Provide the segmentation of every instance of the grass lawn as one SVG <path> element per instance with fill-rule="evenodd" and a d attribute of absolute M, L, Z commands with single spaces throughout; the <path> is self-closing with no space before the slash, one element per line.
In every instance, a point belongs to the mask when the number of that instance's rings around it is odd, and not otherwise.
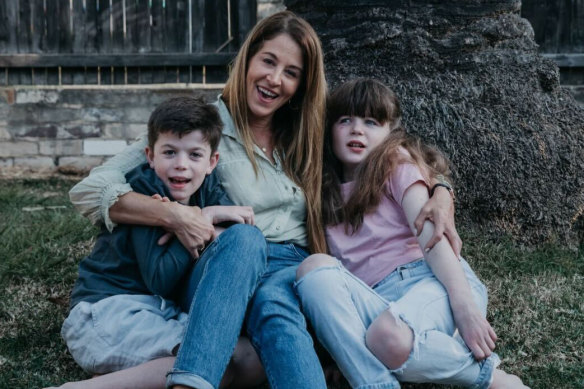
<path fill-rule="evenodd" d="M 77 273 L 77 263 L 92 247 L 97 229 L 76 213 L 68 201 L 67 191 L 75 182 L 67 178 L 52 177 L 43 179 L 0 178 L 0 388 L 36 388 L 86 378 L 85 374 L 75 365 L 59 335 L 61 324 L 67 312 L 68 296 Z M 463 231 L 464 255 L 490 289 L 489 318 L 499 337 L 497 350 L 503 361 L 503 369 L 521 376 L 531 388 L 584 388 L 584 254 L 558 246 L 550 245 L 529 249 L 516 247 L 508 241 L 488 242 L 468 231 Z M 407 388 L 435 388 L 431 385 L 403 385 Z"/>

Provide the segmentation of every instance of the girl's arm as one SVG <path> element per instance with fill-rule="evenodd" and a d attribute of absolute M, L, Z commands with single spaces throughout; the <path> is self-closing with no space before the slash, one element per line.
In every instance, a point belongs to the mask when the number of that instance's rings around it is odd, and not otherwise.
<path fill-rule="evenodd" d="M 423 230 L 418 237 L 419 244 L 425 251 L 424 255 L 428 264 L 437 278 L 447 290 L 455 321 L 461 335 L 477 360 L 483 359 L 489 356 L 495 345 L 496 335 L 493 329 L 481 313 L 473 299 L 470 287 L 462 267 L 450 244 L 444 240 L 438 241 L 431 250 L 424 249 L 434 234 L 434 224 L 426 220 Z M 419 182 L 413 184 L 405 191 L 402 202 L 402 206 L 411 229 L 415 232 L 414 221 L 422 208 L 429 198 L 427 188 L 424 184 Z"/>
<path fill-rule="evenodd" d="M 90 219 L 95 224 L 104 223 L 108 230 L 112 231 L 117 223 L 159 226 L 173 232 L 194 257 L 198 259 L 198 250 L 213 236 L 213 226 L 202 216 L 199 207 L 189 207 L 176 203 L 164 203 L 144 195 L 133 192 L 125 177 L 126 173 L 146 161 L 144 151 L 147 141 L 142 138 L 100 166 L 92 170 L 89 176 L 84 179 L 72 188 L 69 193 L 70 199 L 79 212 Z"/>

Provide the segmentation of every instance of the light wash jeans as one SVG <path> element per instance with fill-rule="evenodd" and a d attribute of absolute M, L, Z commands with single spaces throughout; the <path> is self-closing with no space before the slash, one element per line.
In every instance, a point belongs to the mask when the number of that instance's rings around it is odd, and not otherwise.
<path fill-rule="evenodd" d="M 262 362 L 271 388 L 276 389 L 300 388 L 313 389 L 326 389 L 324 377 L 311 338 L 306 329 L 306 323 L 293 287 L 297 267 L 309 253 L 294 244 L 267 242 L 256 227 L 237 225 L 226 230 L 204 252 L 195 267 L 189 281 L 186 304 L 192 299 L 187 328 L 173 368 L 167 375 L 167 387 L 180 384 L 201 389 L 217 388 L 234 349 L 243 324 Z"/>
<path fill-rule="evenodd" d="M 312 324 L 318 338 L 334 359 L 353 388 L 400 388 L 399 381 L 410 382 L 428 382 L 458 385 L 476 388 L 488 388 L 493 371 L 500 361 L 496 353 L 483 361 L 477 362 L 463 340 L 457 333 L 446 290 L 436 278 L 426 262 L 422 259 L 399 267 L 372 288 L 367 285 L 343 267 L 339 261 L 336 266 L 321 267 L 309 272 L 295 284 L 305 314 Z M 409 358 L 399 369 L 390 370 L 370 352 L 365 343 L 366 331 L 376 317 L 386 309 L 390 310 L 394 316 L 401 318 L 414 331 L 414 346 Z M 484 315 L 486 315 L 487 297 L 486 289 L 463 259 L 462 264 L 471 287 L 474 299 Z"/>

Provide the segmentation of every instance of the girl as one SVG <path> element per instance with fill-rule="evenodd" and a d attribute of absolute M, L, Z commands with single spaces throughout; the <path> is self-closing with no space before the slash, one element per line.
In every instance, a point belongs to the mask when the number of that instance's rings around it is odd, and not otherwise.
<path fill-rule="evenodd" d="M 325 158 L 323 178 L 323 213 L 330 256 L 318 253 L 306 259 L 298 269 L 296 287 L 306 316 L 311 322 L 319 339 L 332 355 L 352 387 L 398 388 L 399 381 L 445 383 L 479 388 L 524 387 L 520 380 L 497 369 L 499 358 L 493 352 L 497 335 L 486 320 L 487 290 L 464 260 L 457 258 L 446 240 L 439 241 L 431 250 L 422 251 L 433 232 L 433 224 L 427 221 L 417 239 L 413 220 L 436 188 L 429 185 L 430 178 L 447 169 L 446 161 L 438 152 L 407 136 L 400 123 L 401 113 L 398 100 L 392 91 L 380 82 L 367 79 L 358 79 L 340 86 L 331 96 L 327 114 L 328 123 L 325 135 Z"/>

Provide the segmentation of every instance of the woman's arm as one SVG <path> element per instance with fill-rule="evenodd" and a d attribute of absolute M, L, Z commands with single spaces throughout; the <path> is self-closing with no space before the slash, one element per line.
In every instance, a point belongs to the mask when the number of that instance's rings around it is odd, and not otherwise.
<path fill-rule="evenodd" d="M 104 223 L 107 229 L 111 232 L 118 220 L 110 218 L 110 207 L 116 203 L 120 196 L 132 191 L 131 185 L 127 184 L 125 176 L 128 172 L 146 161 L 144 151 L 144 149 L 147 143 L 145 138 L 141 138 L 107 161 L 102 165 L 92 169 L 89 175 L 73 187 L 69 193 L 70 199 L 73 204 L 82 215 L 88 217 L 92 223 L 97 224 Z"/>
<path fill-rule="evenodd" d="M 459 236 L 456 229 L 454 219 L 454 198 L 451 192 L 444 187 L 438 186 L 435 190 L 433 196 L 426 201 L 421 208 L 414 222 L 418 234 L 422 233 L 426 220 L 433 222 L 434 229 L 431 237 L 426 244 L 424 249 L 431 248 L 445 236 L 446 236 L 456 256 L 460 256 L 462 245 L 462 241 Z M 434 178 L 432 185 L 440 182 Z"/>
<path fill-rule="evenodd" d="M 434 226 L 432 222 L 426 221 L 418 238 L 419 243 L 425 252 L 424 256 L 436 277 L 444 286 L 447 291 L 457 327 L 466 343 L 476 358 L 480 360 L 489 356 L 495 345 L 496 335 L 488 322 L 482 315 L 473 299 L 470 287 L 462 267 L 450 244 L 444 240 L 440 240 L 430 249 L 425 248 L 434 235 Z M 424 184 L 418 182 L 410 186 L 403 195 L 402 206 L 411 229 L 415 231 L 414 222 L 420 211 L 429 199 L 427 188 Z"/>

